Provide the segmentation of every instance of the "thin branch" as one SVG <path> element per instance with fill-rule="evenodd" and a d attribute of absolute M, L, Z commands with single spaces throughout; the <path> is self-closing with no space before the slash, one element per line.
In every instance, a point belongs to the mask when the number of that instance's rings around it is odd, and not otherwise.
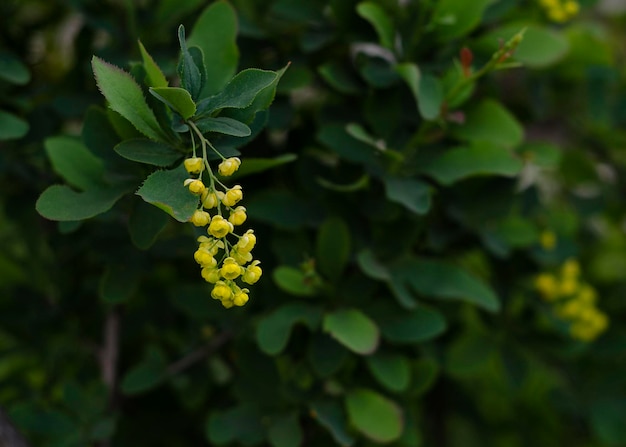
<path fill-rule="evenodd" d="M 103 345 L 101 349 L 99 357 L 100 363 L 102 380 L 108 388 L 110 395 L 113 395 L 116 384 L 117 367 L 119 352 L 120 317 L 118 309 L 114 308 L 107 316 L 104 327 L 103 340 Z"/>
<path fill-rule="evenodd" d="M 0 447 L 30 447 L 26 440 L 22 436 L 13 425 L 4 411 L 0 407 Z"/>
<path fill-rule="evenodd" d="M 187 355 L 169 365 L 166 370 L 168 375 L 173 376 L 182 372 L 196 363 L 212 354 L 231 339 L 233 335 L 232 332 L 226 331 L 220 333 L 207 344 L 193 351 Z"/>

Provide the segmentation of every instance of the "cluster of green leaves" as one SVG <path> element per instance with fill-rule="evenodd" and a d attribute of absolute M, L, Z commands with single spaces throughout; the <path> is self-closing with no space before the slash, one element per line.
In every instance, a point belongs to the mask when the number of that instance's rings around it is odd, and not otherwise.
<path fill-rule="evenodd" d="M 9 291 L 0 301 L 1 401 L 19 428 L 37 445 L 270 445 L 274 447 L 349 445 L 448 446 L 613 446 L 623 442 L 626 383 L 621 370 L 626 333 L 619 323 L 626 311 L 623 301 L 626 238 L 621 230 L 626 212 L 621 195 L 626 164 L 621 148 L 626 140 L 626 83 L 616 42 L 624 36 L 624 16 L 580 19 L 558 26 L 548 23 L 539 5 L 519 0 L 410 2 L 341 0 L 219 0 L 204 8 L 201 1 L 155 0 L 123 11 L 79 1 L 64 11 L 87 18 L 80 39 L 100 49 L 92 61 L 92 47 L 74 42 L 76 70 L 67 70 L 50 80 L 35 72 L 33 84 L 55 100 L 30 100 L 32 134 L 0 152 L 0 186 L 6 185 L 0 236 L 10 249 L 0 256 L 0 286 Z M 246 308 L 226 310 L 213 300 L 194 268 L 194 228 L 171 220 L 186 222 L 196 202 L 181 186 L 186 175 L 179 162 L 191 150 L 190 121 L 226 156 L 242 155 L 241 177 L 250 224 L 258 236 L 257 253 L 265 273 Z M 609 332 L 591 344 L 574 341 L 532 289 L 532 277 L 577 256 L 585 279 L 600 292 L 598 306 L 612 318 Z M 48 187 L 37 201 L 37 210 L 58 226 L 31 217 L 36 195 L 59 177 L 67 184 Z M 557 245 L 550 249 L 540 243 L 545 230 L 556 235 Z M 128 74 L 103 60 L 123 63 L 134 58 Z M 471 66 L 459 55 L 465 46 L 473 56 Z M 109 105 L 103 109 L 91 72 Z M 115 20 L 125 11 L 126 24 Z"/>

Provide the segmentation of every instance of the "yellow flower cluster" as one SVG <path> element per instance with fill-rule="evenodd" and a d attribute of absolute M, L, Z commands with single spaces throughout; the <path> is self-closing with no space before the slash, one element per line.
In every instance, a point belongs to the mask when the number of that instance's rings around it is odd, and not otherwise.
<path fill-rule="evenodd" d="M 570 324 L 569 328 L 571 337 L 584 341 L 591 341 L 605 331 L 608 325 L 608 317 L 596 307 L 597 293 L 591 285 L 579 281 L 580 267 L 576 260 L 569 259 L 561 267 L 557 275 L 549 273 L 542 273 L 536 276 L 534 283 L 536 289 L 545 300 L 553 303 L 555 314 Z"/>
<path fill-rule="evenodd" d="M 538 0 L 550 20 L 557 23 L 563 23 L 571 19 L 579 13 L 580 7 L 577 1 L 573 0 Z"/>
<path fill-rule="evenodd" d="M 184 184 L 192 194 L 199 196 L 199 206 L 190 219 L 191 223 L 199 227 L 207 227 L 207 236 L 198 237 L 199 246 L 194 254 L 194 258 L 201 268 L 201 275 L 205 280 L 214 285 L 210 296 L 220 301 L 224 307 L 243 306 L 249 299 L 249 290 L 240 286 L 235 280 L 251 285 L 257 282 L 262 274 L 258 259 L 254 261 L 251 252 L 256 243 L 256 237 L 252 229 L 240 235 L 235 234 L 235 227 L 242 225 L 247 220 L 246 207 L 236 205 L 243 199 L 243 192 L 240 184 L 230 188 L 223 185 L 213 173 L 205 156 L 199 157 L 194 156 L 185 160 L 184 165 L 187 171 L 192 177 L 185 180 Z M 224 159 L 217 168 L 220 176 L 230 176 L 239 168 L 241 161 L 235 157 Z M 209 181 L 208 187 L 202 180 L 204 172 Z M 236 243 L 230 243 L 229 237 L 238 239 Z M 207 210 L 216 210 L 212 216 Z M 224 216 L 228 211 L 228 218 Z M 222 186 L 223 190 L 217 188 Z"/>

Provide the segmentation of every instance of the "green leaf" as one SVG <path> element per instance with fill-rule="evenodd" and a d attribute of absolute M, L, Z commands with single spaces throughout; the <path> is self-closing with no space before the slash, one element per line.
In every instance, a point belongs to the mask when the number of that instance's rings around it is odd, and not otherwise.
<path fill-rule="evenodd" d="M 539 167 L 546 169 L 557 169 L 562 159 L 562 150 L 554 144 L 546 142 L 532 142 L 530 143 L 525 143 L 516 150 L 522 159 Z"/>
<path fill-rule="evenodd" d="M 94 55 L 92 59 L 92 66 L 98 87 L 109 103 L 110 108 L 128 120 L 138 130 L 149 138 L 157 141 L 166 140 L 167 136 L 161 128 L 153 112 L 149 107 L 140 88 L 131 76 L 119 68 L 104 61 Z"/>
<path fill-rule="evenodd" d="M 524 35 L 523 39 L 516 49 L 514 55 L 515 60 L 520 62 L 529 67 L 534 68 L 538 68 L 547 67 L 556 63 L 563 59 L 567 54 L 571 46 L 563 33 L 553 28 L 544 27 L 532 24 L 522 23 L 514 23 L 495 30 L 480 38 L 477 45 L 485 50 L 495 52 L 498 48 L 499 42 L 509 40 L 522 29 L 525 29 Z"/>
<path fill-rule="evenodd" d="M 187 47 L 185 36 L 185 29 L 183 25 L 180 25 L 178 29 L 178 37 L 181 50 L 181 58 L 178 67 L 178 71 L 183 88 L 189 92 L 191 97 L 196 100 L 199 96 L 203 87 L 201 69 Z"/>
<path fill-rule="evenodd" d="M 181 115 L 183 119 L 187 119 L 193 116 L 196 111 L 196 105 L 188 91 L 182 88 L 174 87 L 160 87 L 158 88 L 150 88 L 150 93 L 162 102 Z"/>
<path fill-rule="evenodd" d="M 140 51 L 142 58 L 144 69 L 146 71 L 146 75 L 145 82 L 147 86 L 157 88 L 164 87 L 168 87 L 168 82 L 161 70 L 149 53 L 147 51 L 141 41 L 138 41 Z"/>
<path fill-rule="evenodd" d="M 414 97 L 416 104 L 419 104 L 420 90 L 419 92 L 421 78 L 421 74 L 419 68 L 416 64 L 407 62 L 405 63 L 396 64 L 395 69 L 403 80 L 404 80 Z"/>
<path fill-rule="evenodd" d="M 374 442 L 385 443 L 393 442 L 401 436 L 404 425 L 403 415 L 399 406 L 394 402 L 372 390 L 363 388 L 359 388 L 351 391 L 347 394 L 345 402 L 348 415 L 351 423 L 356 429 Z"/>
<path fill-rule="evenodd" d="M 382 385 L 391 391 L 396 392 L 406 391 L 409 385 L 411 377 L 411 366 L 409 360 L 404 356 L 396 354 L 384 353 L 377 353 L 373 355 L 366 357 L 366 362 L 369 369 L 372 374 L 379 382 Z"/>
<path fill-rule="evenodd" d="M 198 120 L 195 124 L 202 133 L 215 132 L 238 137 L 245 137 L 251 135 L 251 129 L 245 124 L 232 118 L 224 117 L 218 117 L 214 118 L 209 117 Z"/>
<path fill-rule="evenodd" d="M 82 143 L 79 139 L 73 137 L 61 136 L 47 138 L 44 142 L 46 153 L 51 162 L 54 171 L 64 179 L 69 184 L 79 189 L 84 190 L 98 187 L 103 185 L 102 179 L 104 172 L 104 166 L 101 160 L 92 154 Z"/>
<path fill-rule="evenodd" d="M 492 312 L 498 311 L 500 306 L 498 299 L 493 290 L 466 271 L 454 265 L 440 261 L 424 260 L 415 260 L 402 267 L 398 267 L 406 281 L 410 284 L 414 291 L 423 296 L 443 299 L 462 300 L 474 304 Z"/>
<path fill-rule="evenodd" d="M 431 202 L 431 188 L 427 183 L 417 180 L 409 178 L 386 177 L 384 180 L 387 198 L 391 201 L 398 203 L 414 213 L 420 215 L 426 214 L 430 208 Z"/>
<path fill-rule="evenodd" d="M 440 116 L 442 104 L 444 99 L 443 88 L 439 79 L 429 74 L 424 74 L 419 77 L 417 96 L 417 104 L 420 115 L 426 120 L 430 121 L 435 120 Z"/>
<path fill-rule="evenodd" d="M 111 438 L 115 433 L 117 425 L 116 417 L 107 417 L 100 419 L 94 423 L 90 430 L 89 439 L 93 441 L 103 441 Z"/>
<path fill-rule="evenodd" d="M 298 296 L 314 296 L 317 292 L 314 286 L 301 270 L 287 266 L 278 266 L 273 272 L 273 277 L 274 281 L 278 286 L 280 288 L 286 292 Z"/>
<path fill-rule="evenodd" d="M 486 141 L 484 142 L 474 142 L 468 147 L 459 147 L 450 149 L 423 167 L 421 172 L 432 177 L 444 185 L 450 185 L 460 180 L 475 176 L 496 175 L 512 177 L 520 173 L 523 167 L 523 162 L 511 152 L 498 144 Z"/>
<path fill-rule="evenodd" d="M 0 78 L 11 83 L 19 85 L 27 84 L 30 80 L 30 73 L 27 67 L 16 57 L 5 51 L 0 51 Z M 2 122 L 2 118 L 0 116 L 0 122 Z"/>
<path fill-rule="evenodd" d="M 445 367 L 447 373 L 455 377 L 464 378 L 468 378 L 480 376 L 484 376 L 489 368 L 489 364 L 497 354 L 497 350 L 493 337 L 487 334 L 471 332 L 460 335 L 453 343 L 448 345 Z"/>
<path fill-rule="evenodd" d="M 199 202 L 199 198 L 191 193 L 184 185 L 184 181 L 189 177 L 189 175 L 182 164 L 178 167 L 171 170 L 160 170 L 153 173 L 147 178 L 137 192 L 145 201 L 152 204 L 166 212 L 180 222 L 188 222 L 197 208 Z"/>
<path fill-rule="evenodd" d="M 379 320 L 379 324 L 383 337 L 392 343 L 403 344 L 416 344 L 433 339 L 445 332 L 447 328 L 446 320 L 441 313 L 433 309 L 420 305 L 412 311 L 397 315 L 385 317 Z"/>
<path fill-rule="evenodd" d="M 452 133 L 458 138 L 465 140 L 481 142 L 488 142 L 509 148 L 514 148 L 522 142 L 524 135 L 523 128 L 514 116 L 503 106 L 498 102 L 492 99 L 487 99 L 468 110 L 465 117 L 465 122 L 461 125 L 451 126 Z"/>
<path fill-rule="evenodd" d="M 417 361 L 413 364 L 413 377 L 411 391 L 420 395 L 428 391 L 434 384 L 440 371 L 440 367 L 436 360 L 429 358 L 424 358 Z"/>
<path fill-rule="evenodd" d="M 243 161 L 240 168 L 229 178 L 233 180 L 254 174 L 266 171 L 285 164 L 290 163 L 296 160 L 298 156 L 292 153 L 286 153 L 274 158 L 250 158 L 246 157 Z"/>
<path fill-rule="evenodd" d="M 257 69 L 247 69 L 238 73 L 225 87 L 222 91 L 213 96 L 201 101 L 198 105 L 198 114 L 206 115 L 223 108 L 245 108 L 251 105 L 258 94 L 264 89 L 272 84 L 276 80 L 277 76 L 276 72 Z"/>
<path fill-rule="evenodd" d="M 182 158 L 183 154 L 174 149 L 173 147 L 166 144 L 145 139 L 140 139 L 136 138 L 123 141 L 115 146 L 114 149 L 119 155 L 129 160 L 161 167 L 169 167 Z"/>
<path fill-rule="evenodd" d="M 261 421 L 261 416 L 258 410 L 253 406 L 248 404 L 244 404 L 225 411 L 213 411 L 210 416 L 206 426 L 206 434 L 208 439 L 212 445 L 221 445 L 236 442 L 248 446 L 256 445 L 261 443 L 265 437 L 265 431 Z"/>
<path fill-rule="evenodd" d="M 126 185 L 107 188 L 93 189 L 87 190 L 83 192 L 77 192 L 65 185 L 52 185 L 43 192 L 36 203 L 36 210 L 44 217 L 51 220 L 62 221 L 74 221 L 87 219 L 108 211 L 121 197 L 132 189 Z"/>
<path fill-rule="evenodd" d="M 341 309 L 331 313 L 325 314 L 323 322 L 323 330 L 328 333 L 340 343 L 349 349 L 359 354 L 370 354 L 377 349 L 379 342 L 379 330 L 375 323 L 367 316 L 357 309 Z"/>
<path fill-rule="evenodd" d="M 120 260 L 113 264 L 108 266 L 105 271 L 101 279 L 99 292 L 102 299 L 106 302 L 116 304 L 127 301 L 137 290 L 139 283 L 139 273 L 136 268 L 135 264 Z"/>
<path fill-rule="evenodd" d="M 148 249 L 156 240 L 161 231 L 167 226 L 169 220 L 168 215 L 158 208 L 141 200 L 137 200 L 137 203 L 131 212 L 129 219 L 129 231 L 131 240 L 135 246 L 143 250 Z"/>
<path fill-rule="evenodd" d="M 106 163 L 112 163 L 119 162 L 119 158 L 116 153 L 112 150 L 120 140 L 107 115 L 107 110 L 96 106 L 90 106 L 87 111 L 83 124 L 82 133 L 82 138 L 84 143 L 91 152 Z M 116 115 L 119 116 L 113 112 L 110 112 Z"/>
<path fill-rule="evenodd" d="M 129 395 L 139 394 L 154 388 L 160 384 L 165 377 L 166 369 L 166 362 L 165 357 L 161 349 L 155 346 L 149 346 L 142 361 L 127 372 L 122 379 L 120 386 L 122 393 Z"/>
<path fill-rule="evenodd" d="M 31 401 L 25 401 L 13 407 L 9 414 L 10 420 L 14 422 L 17 426 L 29 433 L 43 435 L 47 439 L 55 438 L 66 435 L 78 429 L 73 420 L 65 413 L 55 410 L 45 410 L 38 407 Z"/>
<path fill-rule="evenodd" d="M 274 447 L 297 447 L 301 446 L 303 438 L 302 430 L 299 422 L 297 412 L 279 417 L 273 419 L 268 428 L 268 439 L 270 444 Z"/>
<path fill-rule="evenodd" d="M 391 275 L 387 267 L 380 262 L 374 255 L 372 251 L 368 249 L 364 249 L 357 254 L 357 262 L 363 273 L 372 278 L 386 281 L 391 280 Z"/>
<path fill-rule="evenodd" d="M 29 130 L 29 124 L 24 120 L 12 114 L 2 110 L 0 110 L 0 141 L 7 140 L 17 139 L 21 138 L 27 134 Z"/>
<path fill-rule="evenodd" d="M 312 417 L 328 430 L 335 441 L 341 446 L 350 447 L 355 443 L 355 439 L 349 434 L 346 428 L 346 417 L 340 404 L 335 401 L 316 401 L 311 406 Z"/>
<path fill-rule="evenodd" d="M 239 56 L 239 52 L 236 44 L 237 30 L 237 18 L 235 10 L 228 2 L 219 0 L 213 3 L 205 9 L 196 21 L 188 40 L 189 46 L 194 45 L 200 48 L 204 55 L 207 80 L 202 91 L 202 97 L 214 94 L 223 89 L 236 72 Z"/>
<path fill-rule="evenodd" d="M 320 66 L 319 66 L 317 70 L 321 77 L 332 87 L 336 90 L 341 93 L 354 95 L 360 93 L 360 86 L 358 80 L 349 69 L 338 61 L 332 60 Z"/>
<path fill-rule="evenodd" d="M 286 190 L 282 190 L 264 189 L 266 190 L 252 196 L 246 203 L 247 212 L 250 217 L 274 225 L 278 228 L 296 229 L 301 228 L 315 221 L 316 216 L 315 211 L 312 205 L 303 201 L 293 193 Z"/>
<path fill-rule="evenodd" d="M 319 324 L 322 314 L 320 308 L 300 302 L 295 302 L 282 306 L 270 314 L 261 319 L 257 327 L 256 336 L 258 344 L 262 351 L 269 355 L 276 355 L 283 351 L 287 344 L 294 325 L 301 323 L 305 325 L 313 332 Z"/>
<path fill-rule="evenodd" d="M 623 415 L 626 414 L 626 401 L 622 393 L 621 397 L 616 396 L 612 397 L 603 397 L 593 401 L 590 410 L 590 420 L 593 431 L 601 442 L 607 445 L 617 446 L 623 443 L 626 438 L 626 425 L 624 425 Z"/>
<path fill-rule="evenodd" d="M 371 1 L 366 1 L 358 4 L 356 8 L 358 14 L 372 25 L 375 29 L 378 35 L 380 43 L 382 46 L 393 50 L 395 41 L 395 30 L 393 22 L 384 9 L 376 3 Z"/>
<path fill-rule="evenodd" d="M 437 25 L 436 30 L 437 35 L 441 40 L 446 41 L 462 36 L 468 33 L 477 26 L 480 22 L 484 12 L 487 8 L 495 0 L 475 0 L 471 2 L 464 0 L 439 0 L 436 4 L 433 21 Z"/>
<path fill-rule="evenodd" d="M 342 275 L 350 256 L 350 247 L 351 243 L 350 230 L 347 225 L 341 218 L 336 217 L 332 217 L 325 220 L 322 224 L 318 233 L 316 249 L 316 266 L 323 275 L 333 281 L 337 281 Z"/>

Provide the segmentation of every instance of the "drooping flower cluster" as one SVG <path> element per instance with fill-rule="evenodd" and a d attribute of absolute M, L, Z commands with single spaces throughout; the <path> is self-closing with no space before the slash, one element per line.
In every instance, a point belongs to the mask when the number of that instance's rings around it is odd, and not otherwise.
<path fill-rule="evenodd" d="M 596 290 L 590 285 L 580 281 L 580 267 L 577 261 L 569 258 L 561 267 L 557 274 L 544 272 L 536 276 L 534 283 L 536 289 L 545 301 L 551 302 L 555 313 L 558 317 L 569 323 L 569 329 L 571 337 L 584 341 L 591 341 L 605 331 L 609 323 L 607 315 L 596 307 L 597 297 Z"/>
<path fill-rule="evenodd" d="M 573 0 L 538 0 L 550 20 L 557 23 L 563 23 L 571 19 L 579 13 L 580 7 L 577 1 Z"/>
<path fill-rule="evenodd" d="M 239 184 L 228 189 L 213 173 L 206 157 L 206 146 L 208 142 L 200 135 L 203 146 L 203 157 L 190 157 L 183 162 L 190 177 L 183 182 L 190 192 L 199 197 L 198 208 L 191 217 L 190 222 L 197 227 L 206 227 L 207 235 L 198 237 L 199 246 L 194 254 L 194 258 L 201 268 L 201 275 L 205 280 L 214 285 L 210 296 L 220 301 L 224 307 L 243 306 L 249 299 L 249 290 L 236 282 L 240 281 L 248 285 L 256 283 L 263 274 L 258 260 L 253 260 L 251 252 L 256 243 L 256 237 L 252 229 L 240 235 L 235 232 L 235 228 L 242 225 L 247 219 L 246 208 L 237 204 L 243 199 L 243 191 Z M 223 158 L 218 167 L 219 174 L 224 177 L 229 176 L 238 170 L 241 162 L 237 157 Z M 207 181 L 206 185 L 203 176 Z"/>

